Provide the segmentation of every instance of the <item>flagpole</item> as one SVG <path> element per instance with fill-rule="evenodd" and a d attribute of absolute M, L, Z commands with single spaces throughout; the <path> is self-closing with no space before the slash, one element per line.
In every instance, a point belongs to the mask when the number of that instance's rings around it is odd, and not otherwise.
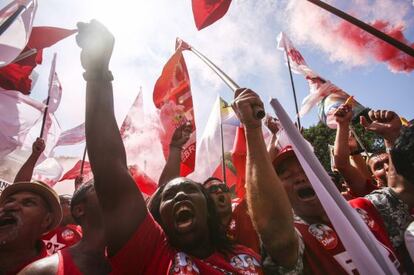
<path fill-rule="evenodd" d="M 326 3 L 319 0 L 306 0 L 334 14 L 339 17 L 360 28 L 364 30 L 374 36 L 384 41 L 400 50 L 413 57 L 414 57 L 414 49 L 402 42 L 386 34 L 358 19 Z"/>
<path fill-rule="evenodd" d="M 293 79 L 290 62 L 290 58 L 289 58 L 286 45 L 284 45 L 287 62 L 289 71 L 290 78 L 293 94 L 295 104 L 296 114 L 298 126 L 299 132 L 301 129 L 301 124 L 300 119 L 298 106 L 296 93 Z M 286 44 L 285 42 L 284 40 L 284 44 Z"/>
<path fill-rule="evenodd" d="M 18 17 L 34 2 L 32 0 L 28 6 L 24 5 L 19 5 L 19 6 L 15 12 L 0 25 L 0 34 L 1 36 L 16 19 Z"/>
<path fill-rule="evenodd" d="M 222 163 L 222 171 L 223 177 L 223 181 L 227 186 L 227 182 L 226 167 L 225 160 L 224 143 L 223 126 L 222 122 L 221 109 L 221 98 L 220 101 L 220 106 L 219 110 L 220 122 L 220 129 L 221 145 Z"/>
<path fill-rule="evenodd" d="M 200 52 L 193 47 L 189 45 L 189 50 L 191 51 L 198 57 L 219 76 L 228 87 L 234 92 L 237 92 L 235 91 L 241 87 L 237 84 L 226 74 L 218 67 L 213 63 L 205 56 Z M 259 106 L 253 106 L 253 110 L 257 119 L 261 119 L 265 117 L 265 113 L 264 109 Z"/>
<path fill-rule="evenodd" d="M 369 157 L 371 156 L 369 155 L 367 150 L 362 141 L 357 134 L 353 126 L 351 124 L 349 127 L 352 134 L 359 145 L 364 151 L 368 158 Z"/>
<path fill-rule="evenodd" d="M 44 128 L 48 111 L 48 107 L 50 99 L 50 95 L 53 83 L 54 73 L 55 72 L 56 58 L 57 54 L 55 52 L 54 54 L 49 77 L 49 81 L 48 96 L 46 102 L 46 106 L 44 111 L 41 129 L 40 136 L 38 137 L 42 138 L 43 136 Z"/>
<path fill-rule="evenodd" d="M 81 163 L 80 176 L 83 176 L 84 165 L 86 157 L 87 149 L 87 147 L 85 143 L 85 147 L 84 149 L 82 161 Z"/>

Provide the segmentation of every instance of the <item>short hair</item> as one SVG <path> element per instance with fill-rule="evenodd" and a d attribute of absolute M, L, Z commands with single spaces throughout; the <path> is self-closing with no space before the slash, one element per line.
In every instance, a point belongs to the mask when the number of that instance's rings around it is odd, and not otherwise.
<path fill-rule="evenodd" d="M 208 191 L 203 187 L 201 183 L 195 182 L 191 180 L 185 178 L 182 180 L 186 180 L 196 184 L 206 199 L 208 215 L 207 216 L 207 222 L 211 240 L 210 241 L 213 246 L 219 251 L 225 254 L 229 253 L 233 248 L 233 244 L 230 239 L 226 236 L 225 229 L 222 225 L 221 220 L 216 208 L 214 201 Z M 168 183 L 160 187 L 159 187 L 153 195 L 148 203 L 148 208 L 151 214 L 158 224 L 162 225 L 160 211 L 160 207 L 162 196 L 163 191 Z"/>
<path fill-rule="evenodd" d="M 391 156 L 392 162 L 395 168 L 397 173 L 402 176 L 408 181 L 414 185 L 414 172 L 413 174 L 414 168 L 414 125 L 412 125 L 408 127 L 403 127 L 403 128 L 391 151 Z"/>
<path fill-rule="evenodd" d="M 94 187 L 94 183 L 93 180 L 92 180 L 83 184 L 77 189 L 75 191 L 72 197 L 70 207 L 71 213 L 73 213 L 73 210 L 75 206 L 85 201 L 87 192 L 92 188 Z M 76 223 L 79 224 L 81 223 L 80 219 L 72 214 L 72 216 Z"/>
<path fill-rule="evenodd" d="M 205 180 L 202 184 L 203 186 L 210 182 L 211 181 L 215 180 L 220 182 L 224 182 L 222 180 L 216 177 L 209 177 L 209 178 Z"/>

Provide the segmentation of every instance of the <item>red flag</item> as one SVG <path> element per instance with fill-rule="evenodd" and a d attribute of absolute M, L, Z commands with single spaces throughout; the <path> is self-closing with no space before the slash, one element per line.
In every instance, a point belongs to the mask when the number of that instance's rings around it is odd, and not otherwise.
<path fill-rule="evenodd" d="M 192 0 L 192 7 L 195 23 L 198 30 L 200 30 L 212 24 L 224 16 L 228 10 L 232 0 Z"/>
<path fill-rule="evenodd" d="M 8 90 L 16 90 L 26 94 L 30 94 L 32 80 L 30 79 L 30 75 L 37 64 L 42 64 L 42 50 L 47 47 L 51 46 L 64 38 L 69 36 L 78 30 L 70 30 L 52 27 L 33 27 L 29 40 L 25 48 L 17 58 L 15 62 L 8 65 L 0 69 L 0 86 Z"/>
<path fill-rule="evenodd" d="M 65 173 L 59 181 L 75 179 L 76 177 L 80 175 L 82 163 L 82 160 L 79 160 L 74 166 L 74 167 Z M 91 171 L 90 163 L 86 161 L 84 162 L 83 173 L 85 175 L 86 175 L 92 172 Z"/>
<path fill-rule="evenodd" d="M 158 79 L 154 87 L 153 100 L 155 105 L 160 111 L 160 118 L 164 131 L 161 135 L 161 141 L 163 148 L 165 158 L 167 158 L 169 153 L 169 144 L 175 128 L 188 121 L 192 123 L 193 129 L 189 141 L 183 146 L 181 168 L 181 176 L 185 176 L 194 171 L 195 162 L 196 136 L 192 97 L 191 92 L 190 81 L 185 61 L 182 54 L 182 49 L 178 48 L 171 58 L 168 61 L 164 67 L 161 75 Z"/>
<path fill-rule="evenodd" d="M 144 172 L 136 165 L 131 165 L 133 166 L 129 166 L 129 170 L 132 176 L 136 183 L 136 184 L 142 192 L 150 196 L 156 191 L 157 187 L 158 187 L 156 182 L 155 182 Z"/>
<path fill-rule="evenodd" d="M 237 130 L 233 148 L 232 153 L 233 163 L 235 167 L 237 172 L 236 195 L 240 198 L 244 198 L 245 194 L 245 189 L 244 184 L 245 186 L 246 163 L 246 154 L 247 156 L 246 142 L 244 129 L 242 126 L 237 128 Z"/>

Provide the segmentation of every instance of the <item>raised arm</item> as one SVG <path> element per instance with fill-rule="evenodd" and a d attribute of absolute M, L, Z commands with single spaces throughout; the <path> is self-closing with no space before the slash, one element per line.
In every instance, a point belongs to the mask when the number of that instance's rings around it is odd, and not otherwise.
<path fill-rule="evenodd" d="M 265 120 L 265 124 L 266 126 L 272 134 L 271 140 L 269 144 L 268 145 L 267 150 L 270 156 L 271 161 L 273 161 L 277 155 L 279 151 L 277 147 L 278 143 L 278 139 L 277 134 L 279 130 L 279 128 L 277 124 L 277 119 L 270 116 L 267 116 Z"/>
<path fill-rule="evenodd" d="M 166 163 L 160 177 L 158 185 L 160 187 L 164 185 L 173 179 L 180 176 L 180 170 L 181 158 L 182 146 L 184 146 L 189 139 L 191 134 L 192 128 L 191 123 L 189 122 L 182 125 L 177 128 L 176 129 L 172 137 L 169 148 L 169 155 Z"/>
<path fill-rule="evenodd" d="M 35 166 L 37 161 L 44 150 L 45 148 L 45 143 L 43 139 L 41 138 L 37 138 L 35 142 L 33 143 L 32 148 L 32 152 L 28 159 L 26 161 L 22 166 L 18 172 L 15 177 L 14 182 L 27 182 L 31 181 L 34 169 Z"/>
<path fill-rule="evenodd" d="M 147 214 L 146 204 L 127 167 L 125 150 L 115 118 L 112 83 L 112 75 L 109 70 L 109 64 L 114 44 L 114 37 L 103 25 L 93 19 L 90 23 L 78 23 L 79 33 L 76 38 L 78 45 L 82 48 L 81 55 L 81 63 L 85 70 L 84 77 L 87 82 L 86 89 L 86 115 L 85 119 L 86 129 L 86 140 L 89 158 L 95 182 L 95 189 L 102 209 L 107 241 L 110 255 L 115 254 L 127 241 L 145 218 Z"/>
<path fill-rule="evenodd" d="M 367 182 L 368 178 L 357 168 L 351 165 L 350 158 L 349 135 L 349 125 L 352 118 L 352 110 L 350 106 L 346 105 L 342 105 L 335 111 L 335 118 L 337 123 L 337 127 L 334 150 L 334 162 L 335 166 L 342 175 L 350 188 L 353 195 L 358 197 L 366 195 L 370 190 L 367 191 Z"/>
<path fill-rule="evenodd" d="M 294 229 L 292 208 L 283 186 L 274 169 L 267 151 L 261 128 L 261 121 L 256 119 L 253 114 L 252 106 L 258 105 L 263 107 L 263 104 L 258 96 L 252 91 L 248 89 L 240 89 L 236 92 L 241 92 L 234 102 L 233 106 L 239 119 L 244 125 L 246 133 L 247 151 L 246 183 L 247 199 L 249 210 L 254 226 L 259 234 L 267 253 L 280 265 L 287 268 L 294 266 L 298 258 L 298 238 Z"/>

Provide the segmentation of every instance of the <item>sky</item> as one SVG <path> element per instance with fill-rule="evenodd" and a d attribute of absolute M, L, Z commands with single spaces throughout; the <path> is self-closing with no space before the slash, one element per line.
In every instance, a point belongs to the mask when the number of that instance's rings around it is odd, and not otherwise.
<path fill-rule="evenodd" d="M 115 47 L 110 66 L 114 76 L 114 89 L 115 111 L 118 124 L 122 123 L 141 86 L 146 110 L 150 114 L 154 109 L 152 99 L 153 87 L 164 65 L 174 51 L 175 38 L 180 37 L 208 57 L 242 87 L 249 87 L 258 93 L 266 103 L 266 112 L 273 114 L 269 104 L 270 97 L 278 98 L 291 117 L 295 120 L 295 111 L 288 70 L 284 58 L 284 53 L 277 49 L 276 37 L 282 30 L 287 34 L 313 70 L 355 97 L 362 105 L 375 109 L 390 109 L 409 119 L 414 118 L 414 72 L 397 72 L 376 57 L 375 43 L 361 43 L 346 36 L 356 33 L 341 25 L 341 20 L 305 1 L 271 0 L 233 0 L 228 12 L 222 19 L 201 31 L 197 31 L 193 19 L 190 0 L 72 0 L 68 1 L 54 0 L 39 0 L 37 13 L 34 22 L 34 26 L 52 26 L 73 29 L 78 21 L 87 22 L 94 18 L 102 22 L 115 36 Z M 84 110 L 85 84 L 79 59 L 80 50 L 72 36 L 45 50 L 43 64 L 37 67 L 39 78 L 30 96 L 43 101 L 47 94 L 47 80 L 53 53 L 57 52 L 58 56 L 56 69 L 63 87 L 63 94 L 60 106 L 55 114 L 63 131 L 84 122 Z M 352 0 L 348 1 L 330 0 L 331 4 L 367 22 L 382 20 L 389 23 L 388 28 L 396 28 L 402 31 L 407 41 L 414 42 L 414 3 L 410 0 Z M 197 127 L 197 136 L 200 137 L 217 94 L 230 102 L 233 98 L 232 91 L 197 57 L 189 51 L 184 54 L 190 76 Z M 300 103 L 308 93 L 308 86 L 302 75 L 293 75 L 297 96 Z M 81 157 L 84 145 L 56 148 L 55 155 Z M 302 124 L 307 127 L 318 123 L 317 113 L 314 109 L 302 118 Z M 2 0 L 0 9 L 11 1 Z"/>

